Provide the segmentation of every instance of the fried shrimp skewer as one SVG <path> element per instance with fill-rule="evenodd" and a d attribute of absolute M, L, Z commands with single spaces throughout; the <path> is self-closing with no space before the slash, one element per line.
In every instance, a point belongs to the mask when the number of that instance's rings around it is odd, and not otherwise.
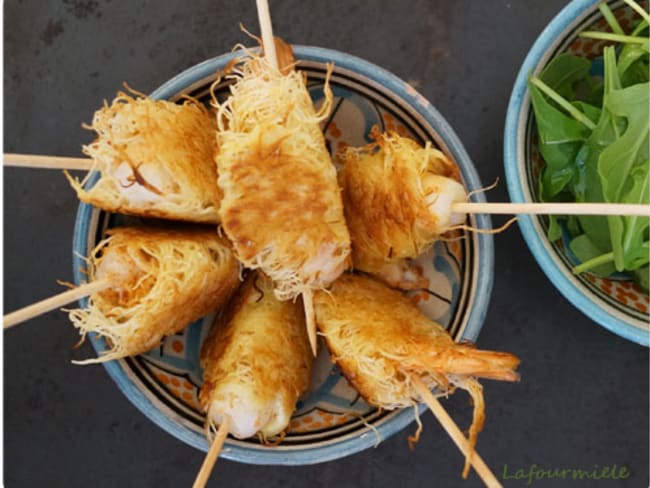
<path fill-rule="evenodd" d="M 469 432 L 469 445 L 473 449 L 484 421 L 484 403 L 481 384 L 475 378 L 484 378 L 507 381 L 518 381 L 516 370 L 520 359 L 509 353 L 480 350 L 470 345 L 456 343 L 442 327 L 428 318 L 404 295 L 369 277 L 347 274 L 340 277 L 327 292 L 315 293 L 314 302 L 318 328 L 325 338 L 333 359 L 340 367 L 348 380 L 370 404 L 386 409 L 414 406 L 421 397 L 410 378 L 415 375 L 430 389 L 437 388 L 444 394 L 450 393 L 457 387 L 467 390 L 474 402 L 473 420 Z M 468 456 L 463 474 L 467 475 L 469 464 Z"/>
<path fill-rule="evenodd" d="M 95 332 L 106 338 L 111 349 L 100 357 L 78 362 L 82 364 L 95 363 L 143 353 L 158 345 L 164 336 L 178 332 L 194 321 L 221 307 L 228 300 L 239 284 L 239 266 L 226 239 L 218 236 L 213 228 L 167 230 L 142 227 L 120 227 L 108 231 L 109 236 L 93 250 L 88 260 L 90 281 L 109 281 L 111 286 L 90 296 L 87 307 L 68 311 L 71 321 L 84 337 L 89 332 Z"/>
<path fill-rule="evenodd" d="M 404 281 L 403 276 L 408 267 L 407 260 L 418 256 L 451 227 L 464 221 L 464 215 L 452 213 L 451 203 L 466 201 L 467 195 L 460 181 L 460 173 L 455 163 L 429 143 L 423 147 L 411 139 L 389 132 L 374 134 L 375 142 L 360 148 L 349 148 L 339 156 L 343 167 L 339 174 L 339 179 L 343 192 L 345 215 L 351 235 L 353 259 L 355 269 L 372 273 L 394 286 L 418 288 L 423 285 L 415 280 L 412 284 Z"/>
<path fill-rule="evenodd" d="M 304 314 L 299 301 L 280 301 L 274 297 L 272 281 L 260 273 L 251 273 L 222 315 L 218 317 L 208 337 L 202 346 L 201 363 L 204 373 L 204 382 L 199 395 L 202 409 L 206 412 L 208 426 L 219 425 L 227 419 L 231 435 L 242 439 L 257 435 L 264 441 L 283 432 L 288 425 L 298 399 L 308 388 L 313 360 L 306 332 Z"/>
<path fill-rule="evenodd" d="M 327 81 L 325 85 L 325 102 L 317 112 L 314 108 L 303 75 L 292 69 L 293 56 L 288 45 L 278 41 L 276 47 L 283 66 L 276 70 L 266 59 L 249 52 L 244 60 L 234 67 L 230 77 L 236 81 L 231 88 L 231 97 L 218 107 L 218 183 L 224 195 L 221 206 L 222 226 L 231 240 L 238 259 L 248 268 L 261 270 L 274 281 L 276 298 L 287 301 L 303 294 L 308 325 L 314 321 L 311 306 L 311 291 L 326 288 L 349 266 L 350 240 L 343 213 L 343 206 L 336 176 L 319 124 L 327 115 L 331 107 L 332 95 Z M 315 353 L 315 332 L 310 338 Z"/>
<path fill-rule="evenodd" d="M 93 159 L 92 169 L 98 170 L 102 175 L 92 188 L 86 190 L 85 185 L 92 172 L 81 181 L 65 173 L 80 200 L 108 211 L 144 216 L 216 224 L 220 221 L 218 212 L 221 196 L 217 183 L 217 171 L 213 162 L 216 145 L 214 138 L 216 123 L 209 110 L 197 101 L 188 99 L 181 104 L 120 92 L 110 105 L 105 103 L 104 107 L 97 111 L 89 128 L 97 133 L 96 140 L 83 148 L 85 154 Z"/>

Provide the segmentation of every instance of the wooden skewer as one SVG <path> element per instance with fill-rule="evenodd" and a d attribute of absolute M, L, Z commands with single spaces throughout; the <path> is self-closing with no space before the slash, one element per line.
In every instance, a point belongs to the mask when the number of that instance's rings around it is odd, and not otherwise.
<path fill-rule="evenodd" d="M 268 3 L 268 0 L 256 0 L 259 21 L 261 30 L 263 46 L 265 55 L 265 57 L 274 69 L 279 69 L 276 52 Z"/>
<path fill-rule="evenodd" d="M 92 159 L 86 158 L 64 157 L 59 157 L 44 155 L 21 154 L 9 153 L 3 153 L 3 162 L 4 166 L 10 166 L 27 168 L 31 168 L 69 170 L 90 170 L 93 163 Z"/>
<path fill-rule="evenodd" d="M 650 217 L 650 205 L 638 204 L 588 203 L 492 203 L 466 202 L 457 202 L 452 204 L 452 212 L 462 214 L 510 214 L 569 215 L 611 215 L 644 216 Z"/>
<path fill-rule="evenodd" d="M 313 304 L 313 290 L 307 290 L 302 293 L 303 303 L 305 312 L 307 331 L 310 344 L 314 358 L 317 354 L 317 336 L 315 314 Z"/>
<path fill-rule="evenodd" d="M 97 280 L 77 287 L 8 314 L 3 317 L 3 327 L 6 329 L 30 319 L 48 312 L 84 297 L 103 290 L 111 286 L 111 281 L 107 280 Z"/>
<path fill-rule="evenodd" d="M 502 487 L 502 485 L 495 476 L 476 451 L 471 449 L 468 441 L 455 423 L 437 399 L 418 376 L 414 374 L 410 377 L 413 385 L 418 393 L 464 455 L 470 459 L 470 463 L 487 487 L 492 488 Z"/>
<path fill-rule="evenodd" d="M 256 0 L 263 45 L 266 58 L 275 69 L 279 69 L 275 46 L 269 9 L 268 0 Z M 317 356 L 317 335 L 313 304 L 313 294 L 312 290 L 308 290 L 302 293 L 303 302 L 305 313 L 308 336 L 313 355 Z"/>
<path fill-rule="evenodd" d="M 230 418 L 224 415 L 224 419 L 220 425 L 214 439 L 197 476 L 193 485 L 193 488 L 203 488 L 205 485 L 210 475 L 230 429 Z"/>
<path fill-rule="evenodd" d="M 587 203 L 513 203 L 509 202 L 499 203 L 457 202 L 452 204 L 452 212 L 463 214 L 505 214 L 509 215 L 522 214 L 553 215 L 616 215 L 639 216 L 650 216 L 650 206 L 641 204 Z M 87 158 L 59 157 L 43 155 L 4 153 L 3 162 L 5 166 L 48 169 L 90 170 L 93 163 L 92 159 Z M 263 39 L 266 51 L 266 56 L 277 68 L 277 61 L 274 42 L 269 43 Z M 266 17 L 270 29 L 270 18 L 268 18 L 268 4 L 263 0 L 257 0 L 258 4 L 263 2 L 267 8 Z M 273 39 L 271 31 L 265 34 Z M 266 45 L 271 45 L 273 49 L 266 49 Z M 263 32 L 267 29 L 263 27 Z M 262 17 L 260 21 L 262 26 Z"/>

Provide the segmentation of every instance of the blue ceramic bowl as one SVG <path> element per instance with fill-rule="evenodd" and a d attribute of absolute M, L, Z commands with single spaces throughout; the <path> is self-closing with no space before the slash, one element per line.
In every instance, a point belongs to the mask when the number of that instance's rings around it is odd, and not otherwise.
<path fill-rule="evenodd" d="M 330 83 L 335 96 L 333 115 L 323 129 L 332 154 L 343 145 L 362 145 L 370 141 L 369 132 L 373 125 L 407 134 L 421 141 L 430 140 L 458 163 L 466 186 L 470 191 L 482 187 L 472 163 L 456 135 L 434 107 L 406 83 L 386 71 L 358 58 L 326 49 L 295 46 L 295 55 L 299 62 L 298 68 L 307 75 L 309 89 L 316 104 L 321 98 L 327 63 L 336 63 Z M 256 440 L 228 439 L 221 455 L 229 459 L 247 463 L 293 465 L 316 463 L 343 457 L 370 447 L 407 426 L 415 419 L 413 409 L 380 411 L 366 404 L 333 367 L 325 348 L 321 347 L 314 369 L 311 388 L 300 400 L 283 443 L 276 447 L 263 446 Z M 201 450 L 208 448 L 203 429 L 204 417 L 198 406 L 198 394 L 202 381 L 198 357 L 201 343 L 211 324 L 211 317 L 193 323 L 185 332 L 167 338 L 159 348 L 141 356 L 108 362 L 103 365 L 125 396 L 143 413 L 161 427 L 181 440 Z M 483 323 L 492 286 L 493 264 L 492 240 L 490 236 L 474 233 L 453 242 L 439 243 L 419 259 L 425 274 L 430 278 L 432 291 L 446 299 L 439 300 L 424 292 L 419 303 L 425 313 L 446 326 L 455 339 L 475 341 Z M 74 235 L 74 271 L 77 284 L 84 280 L 82 260 L 102 237 L 108 227 L 124 224 L 126 218 L 82 204 L 79 208 Z M 154 98 L 176 100 L 185 93 L 206 100 L 217 71 L 223 69 L 237 53 L 211 59 L 193 67 L 170 80 L 151 94 Z M 479 228 L 490 228 L 489 219 L 483 216 L 471 216 L 468 225 Z M 228 87 L 225 82 L 215 88 L 219 96 L 227 97 Z M 104 340 L 93 338 L 92 342 L 98 353 L 105 349 Z M 477 193 L 473 198 L 481 202 L 485 198 Z"/>
<path fill-rule="evenodd" d="M 604 43 L 578 39 L 578 33 L 585 30 L 608 30 L 595 0 L 574 0 L 567 5 L 550 23 L 539 36 L 525 59 L 517 77 L 508 107 L 504 139 L 504 163 L 509 194 L 512 202 L 525 202 L 538 201 L 537 192 L 539 169 L 544 163 L 537 149 L 537 137 L 527 83 L 530 74 L 538 75 L 552 58 L 563 51 L 596 59 L 601 55 Z M 650 344 L 649 298 L 627 275 L 615 275 L 605 278 L 588 273 L 575 276 L 570 269 L 578 262 L 567 247 L 568 238 L 555 242 L 550 242 L 546 233 L 548 226 L 547 218 L 532 216 L 520 216 L 519 225 L 525 240 L 537 261 L 550 280 L 567 299 L 590 318 L 607 329 L 622 337 L 646 346 Z M 622 1 L 609 1 L 609 5 L 624 28 L 629 28 L 635 15 Z"/>

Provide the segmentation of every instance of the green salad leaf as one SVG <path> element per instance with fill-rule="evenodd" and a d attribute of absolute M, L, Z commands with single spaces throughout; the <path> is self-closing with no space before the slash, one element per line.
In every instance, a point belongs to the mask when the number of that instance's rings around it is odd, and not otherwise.
<path fill-rule="evenodd" d="M 608 46 L 603 51 L 602 60 L 593 61 L 566 53 L 555 56 L 537 78 L 529 78 L 529 89 L 536 122 L 540 152 L 545 162 L 539 178 L 538 196 L 543 201 L 562 201 L 649 204 L 649 217 L 613 216 L 580 216 L 576 217 L 550 216 L 548 237 L 553 240 L 560 239 L 564 228 L 571 236 L 569 248 L 581 263 L 573 271 L 578 272 L 589 271 L 605 276 L 617 271 L 631 272 L 637 282 L 647 290 L 650 255 L 650 101 L 648 22 L 642 19 L 630 35 L 625 35 L 612 14 L 608 22 L 614 33 L 584 32 L 581 37 L 606 38 L 619 42 L 618 46 Z M 600 12 L 612 13 L 604 3 Z M 602 76 L 595 74 L 601 66 Z"/>
<path fill-rule="evenodd" d="M 647 293 L 649 292 L 650 272 L 650 266 L 647 265 L 645 266 L 633 271 L 634 278 L 638 285 Z"/>
<path fill-rule="evenodd" d="M 615 142 L 621 132 L 620 121 L 603 105 L 596 126 L 587 139 L 576 157 L 575 163 L 578 169 L 578 178 L 573 188 L 574 201 L 582 203 L 605 201 L 602 178 L 598 171 L 598 167 L 601 155 L 605 149 Z M 606 216 L 590 216 L 577 216 L 579 224 L 592 243 L 604 253 L 612 251 L 609 225 Z M 614 48 L 605 48 L 603 55 L 604 65 L 604 95 L 608 94 L 621 87 L 617 72 Z"/>
<path fill-rule="evenodd" d="M 650 262 L 650 254 L 647 249 L 643 247 L 643 243 L 648 240 L 650 221 L 647 217 L 629 216 L 609 216 L 615 266 L 618 271 L 629 270 L 634 270 Z M 646 160 L 643 164 L 638 165 L 630 174 L 634 184 L 622 199 L 622 203 L 650 203 L 650 184 L 648 167 L 650 166 L 650 161 Z"/>
<path fill-rule="evenodd" d="M 597 124 L 601 116 L 602 111 L 601 108 L 597 107 L 585 102 L 579 101 L 575 102 L 572 102 L 572 105 L 582 112 L 585 116 L 595 124 Z M 602 92 L 600 96 L 602 99 Z M 602 91 L 602 85 L 601 88 Z"/>
<path fill-rule="evenodd" d="M 535 113 L 539 136 L 539 150 L 546 164 L 542 170 L 540 181 L 540 198 L 544 201 L 549 201 L 562 192 L 576 176 L 576 168 L 574 162 L 577 154 L 589 135 L 589 131 L 585 126 L 563 112 L 548 101 L 536 86 L 531 85 L 530 91 L 532 103 Z"/>
<path fill-rule="evenodd" d="M 590 270 L 595 273 L 604 276 L 608 276 L 616 271 L 613 261 L 613 253 L 609 253 L 603 254 L 599 247 L 593 243 L 587 234 L 580 234 L 569 243 L 569 248 L 582 263 L 585 263 L 593 260 Z"/>
<path fill-rule="evenodd" d="M 591 62 L 584 58 L 567 53 L 563 53 L 552 59 L 541 74 L 540 79 L 549 86 L 553 88 L 557 94 L 566 99 L 571 100 L 575 99 L 576 85 L 587 78 L 591 67 Z"/>
<path fill-rule="evenodd" d="M 649 75 L 648 52 L 647 45 L 642 45 L 630 43 L 622 46 L 618 59 L 618 73 L 624 87 L 649 81 Z M 637 26 L 632 33 L 633 36 L 640 36 L 643 32 L 647 36 L 648 25 L 645 21 L 641 21 Z"/>
<path fill-rule="evenodd" d="M 617 138 L 603 150 L 598 165 L 598 170 L 602 183 L 604 196 L 607 202 L 617 202 L 621 200 L 627 184 L 631 184 L 631 172 L 633 168 L 641 163 L 648 161 L 648 151 L 650 120 L 649 106 L 650 100 L 650 83 L 634 85 L 625 89 L 615 90 L 605 95 L 604 106 L 614 119 L 620 117 L 625 119 L 625 129 L 619 132 Z"/>
<path fill-rule="evenodd" d="M 649 146 L 650 142 L 650 83 L 632 85 L 626 89 L 617 90 L 605 95 L 604 105 L 608 111 L 616 117 L 626 118 L 626 128 L 617 140 L 604 149 L 599 159 L 598 170 L 602 183 L 604 200 L 608 202 L 637 203 L 648 203 L 648 167 L 650 160 Z M 639 247 L 648 228 L 648 218 L 620 216 L 608 216 L 608 220 L 615 263 L 618 271 L 633 270 L 647 263 L 649 259 L 646 251 Z"/>

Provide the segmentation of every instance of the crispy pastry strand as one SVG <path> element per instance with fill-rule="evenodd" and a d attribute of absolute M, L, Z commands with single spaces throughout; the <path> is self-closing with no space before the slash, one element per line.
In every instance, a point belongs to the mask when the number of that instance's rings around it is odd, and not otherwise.
<path fill-rule="evenodd" d="M 319 292 L 313 297 L 318 328 L 326 340 L 334 361 L 339 365 L 348 380 L 370 404 L 386 409 L 412 406 L 421 398 L 409 379 L 412 374 L 418 375 L 430 389 L 437 388 L 440 394 L 447 394 L 457 387 L 467 390 L 474 402 L 474 416 L 468 441 L 473 448 L 484 421 L 484 403 L 482 389 L 476 378 L 485 378 L 507 381 L 519 380 L 515 370 L 520 360 L 510 353 L 480 350 L 470 345 L 456 343 L 441 326 L 428 318 L 403 294 L 367 276 L 345 274 L 336 281 L 329 292 Z M 467 459 L 464 474 L 468 472 L 469 464 Z"/>
<path fill-rule="evenodd" d="M 67 175 L 80 200 L 108 211 L 150 217 L 216 224 L 220 221 L 218 212 L 221 198 L 221 193 L 217 184 L 217 170 L 213 163 L 216 147 L 215 132 L 217 123 L 206 107 L 194 100 L 187 99 L 180 104 L 120 92 L 110 105 L 107 103 L 95 113 L 92 124 L 88 127 L 97 133 L 96 140 L 82 149 L 94 161 L 93 170 L 98 170 L 102 175 L 92 188 L 84 189 L 85 184 L 92 171 L 82 181 Z"/>
<path fill-rule="evenodd" d="M 140 227 L 119 227 L 109 231 L 109 236 L 96 247 L 88 258 L 90 279 L 108 279 L 115 284 L 107 290 L 94 294 L 89 298 L 87 307 L 69 311 L 69 318 L 83 336 L 89 332 L 95 332 L 106 338 L 111 350 L 97 358 L 79 362 L 84 363 L 100 362 L 143 353 L 158 345 L 164 336 L 178 332 L 194 321 L 221 307 L 228 299 L 239 284 L 239 266 L 226 239 L 218 236 L 215 229 L 169 230 Z"/>
<path fill-rule="evenodd" d="M 286 429 L 299 397 L 309 386 L 313 358 L 310 351 L 300 299 L 296 301 L 280 301 L 274 297 L 272 280 L 261 274 L 251 273 L 224 313 L 215 322 L 210 334 L 202 346 L 201 363 L 204 373 L 204 382 L 200 394 L 201 404 L 210 424 L 220 424 L 226 416 L 230 422 L 230 433 L 239 438 L 245 438 L 257 434 L 264 440 L 281 433 Z"/>

